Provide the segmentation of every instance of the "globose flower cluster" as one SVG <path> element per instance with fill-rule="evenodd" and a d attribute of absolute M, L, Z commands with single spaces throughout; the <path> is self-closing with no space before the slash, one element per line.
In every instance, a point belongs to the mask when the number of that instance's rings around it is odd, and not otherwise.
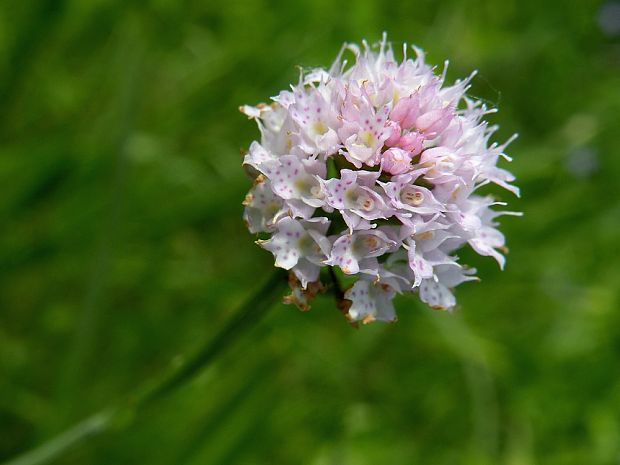
<path fill-rule="evenodd" d="M 392 299 L 397 293 L 416 292 L 421 300 L 435 309 L 450 309 L 456 304 L 452 288 L 474 278 L 475 269 L 460 264 L 455 252 L 467 244 L 480 255 L 491 256 L 503 267 L 504 236 L 497 228 L 496 217 L 514 212 L 496 211 L 490 207 L 504 204 L 476 193 L 479 187 L 492 182 L 518 195 L 518 189 L 509 183 L 515 179 L 509 172 L 496 166 L 507 144 L 488 143 L 497 126 L 489 126 L 482 118 L 493 111 L 465 94 L 474 75 L 446 86 L 444 72 L 436 75 L 420 49 L 413 47 L 415 58 L 408 58 L 405 44 L 403 61 L 398 63 L 386 38 L 374 47 L 345 44 L 330 70 L 316 69 L 301 74 L 299 83 L 273 97 L 271 105 L 243 106 L 240 110 L 258 123 L 262 140 L 252 142 L 243 163 L 255 181 L 245 200 L 244 218 L 250 233 L 268 233 L 258 243 L 275 256 L 275 266 L 292 271 L 294 286 L 290 299 L 304 309 L 320 287 L 319 276 L 321 267 L 337 267 L 344 273 L 358 278 L 344 293 L 345 312 L 350 321 L 396 320 Z M 352 51 L 356 61 L 350 67 L 342 57 L 344 52 Z"/>

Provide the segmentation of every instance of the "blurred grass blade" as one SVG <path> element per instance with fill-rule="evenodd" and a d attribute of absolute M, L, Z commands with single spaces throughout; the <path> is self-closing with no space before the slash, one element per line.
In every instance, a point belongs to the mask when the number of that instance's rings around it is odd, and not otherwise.
<path fill-rule="evenodd" d="M 138 410 L 164 397 L 183 385 L 214 361 L 215 357 L 229 347 L 261 318 L 279 297 L 286 281 L 286 273 L 278 268 L 263 286 L 244 303 L 235 316 L 223 329 L 185 364 L 168 374 L 147 383 L 146 387 L 131 395 L 111 408 L 105 409 L 91 416 L 36 448 L 4 463 L 4 465 L 34 465 L 47 463 L 56 458 L 75 445 L 89 438 L 108 431 L 113 426 L 117 429 L 127 428 L 131 423 L 125 420 L 134 417 Z"/>
<path fill-rule="evenodd" d="M 30 465 L 47 463 L 60 455 L 74 445 L 90 437 L 101 433 L 108 429 L 115 415 L 115 410 L 104 410 L 87 418 L 68 430 L 36 448 L 6 463 L 6 465 Z"/>
<path fill-rule="evenodd" d="M 145 405 L 169 393 L 190 379 L 206 366 L 210 364 L 219 353 L 230 345 L 231 338 L 242 333 L 265 314 L 280 294 L 283 286 L 286 282 L 286 273 L 277 268 L 270 278 L 256 295 L 246 301 L 237 314 L 222 331 L 218 332 L 214 339 L 195 355 L 192 359 L 175 371 L 166 379 L 158 383 L 144 393 L 137 401 L 137 406 Z"/>

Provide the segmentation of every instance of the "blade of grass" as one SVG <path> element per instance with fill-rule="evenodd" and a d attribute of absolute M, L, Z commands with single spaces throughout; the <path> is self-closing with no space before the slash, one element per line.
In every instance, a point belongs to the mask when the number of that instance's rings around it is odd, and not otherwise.
<path fill-rule="evenodd" d="M 110 408 L 99 412 L 83 420 L 67 430 L 34 449 L 7 462 L 6 465 L 27 465 L 47 463 L 60 455 L 74 445 L 88 438 L 99 434 L 107 430 L 111 424 L 116 412 Z"/>
<path fill-rule="evenodd" d="M 141 389 L 117 403 L 89 417 L 37 447 L 5 463 L 4 465 L 35 465 L 47 463 L 61 456 L 65 451 L 89 438 L 106 432 L 113 428 L 118 429 L 128 428 L 132 421 L 126 421 L 136 416 L 141 409 L 163 398 L 184 385 L 215 360 L 216 356 L 228 348 L 245 332 L 255 325 L 267 312 L 280 295 L 286 283 L 287 274 L 282 270 L 277 269 L 266 283 L 242 305 L 236 314 L 218 334 L 201 349 L 192 356 L 189 361 L 166 374 L 149 382 Z"/>
<path fill-rule="evenodd" d="M 100 234 L 95 250 L 94 260 L 88 281 L 81 313 L 72 345 L 59 384 L 59 400 L 63 406 L 64 420 L 72 418 L 74 406 L 73 400 L 83 384 L 88 363 L 96 347 L 103 314 L 105 309 L 102 301 L 108 282 L 112 262 L 123 222 L 123 208 L 127 187 L 127 147 L 140 99 L 139 95 L 140 89 L 139 85 L 144 48 L 138 32 L 140 25 L 131 23 L 133 27 L 119 34 L 119 39 L 124 39 L 133 47 L 124 47 L 119 54 L 117 67 L 125 70 L 118 89 L 119 100 L 118 104 L 119 124 L 117 131 L 115 164 L 109 192 L 109 200 L 99 228 Z"/>

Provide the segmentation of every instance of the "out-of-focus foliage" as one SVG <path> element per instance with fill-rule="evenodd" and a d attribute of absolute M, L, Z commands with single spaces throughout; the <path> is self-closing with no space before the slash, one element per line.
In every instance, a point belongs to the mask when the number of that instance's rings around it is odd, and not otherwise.
<path fill-rule="evenodd" d="M 239 104 L 263 101 L 297 78 L 296 66 L 329 65 L 343 41 L 378 40 L 385 29 L 393 42 L 416 42 L 438 66 L 449 57 L 451 80 L 479 69 L 471 92 L 498 107 L 499 141 L 516 131 L 521 136 L 510 148 L 523 199 L 494 190 L 526 216 L 502 220 L 511 251 L 506 272 L 500 273 L 490 258 L 467 257 L 478 266 L 483 282 L 463 285 L 458 291 L 459 310 L 453 314 L 434 312 L 407 298 L 396 299 L 400 320 L 396 325 L 375 324 L 354 331 L 325 297 L 307 314 L 279 304 L 214 365 L 179 392 L 134 419 L 129 429 L 84 442 L 56 461 L 65 464 L 388 464 L 613 464 L 620 456 L 620 38 L 609 27 L 611 9 L 591 1 L 454 0 L 352 1 L 180 1 L 4 0 L 0 8 L 0 460 L 28 449 L 133 389 L 212 337 L 273 268 L 271 255 L 255 246 L 240 220 L 242 198 L 250 183 L 241 170 L 239 150 L 257 136 L 256 127 L 236 111 Z"/>

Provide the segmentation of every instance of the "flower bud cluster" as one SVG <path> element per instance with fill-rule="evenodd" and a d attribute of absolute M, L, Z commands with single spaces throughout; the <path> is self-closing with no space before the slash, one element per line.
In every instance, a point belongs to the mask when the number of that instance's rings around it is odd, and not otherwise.
<path fill-rule="evenodd" d="M 275 256 L 275 266 L 291 270 L 297 287 L 289 299 L 308 309 L 308 297 L 316 295 L 321 267 L 335 267 L 358 279 L 342 293 L 347 302 L 346 315 L 351 321 L 396 320 L 392 299 L 398 293 L 414 292 L 433 309 L 449 309 L 455 306 L 454 288 L 465 281 L 475 280 L 475 270 L 461 264 L 455 252 L 467 244 L 480 255 L 493 257 L 504 267 L 504 238 L 495 220 L 500 215 L 513 213 L 491 209 L 502 203 L 476 193 L 477 188 L 492 182 L 518 195 L 512 174 L 496 166 L 510 140 L 502 145 L 488 142 L 497 127 L 488 125 L 482 118 L 493 110 L 465 95 L 473 75 L 447 86 L 444 72 L 438 76 L 426 62 L 422 51 L 414 47 L 415 57 L 405 58 L 398 63 L 391 47 L 384 37 L 377 47 L 345 45 L 330 70 L 316 69 L 301 74 L 299 83 L 273 97 L 271 105 L 245 106 L 240 110 L 258 123 L 262 138 L 252 143 L 243 162 L 255 183 L 246 197 L 244 218 L 250 232 L 264 235 L 258 243 Z M 344 52 L 352 52 L 356 60 L 350 67 L 342 57 Z"/>

